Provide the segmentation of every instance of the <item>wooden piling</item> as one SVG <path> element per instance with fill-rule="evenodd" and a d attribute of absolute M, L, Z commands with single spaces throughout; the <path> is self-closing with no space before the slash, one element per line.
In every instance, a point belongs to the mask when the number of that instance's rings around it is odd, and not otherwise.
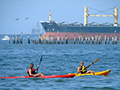
<path fill-rule="evenodd" d="M 17 45 L 18 40 L 18 36 L 16 34 L 16 41 L 15 39 L 16 43 Z"/>
<path fill-rule="evenodd" d="M 118 38 L 116 34 L 115 37 L 115 42 L 113 43 L 117 44 L 117 43 Z"/>
<path fill-rule="evenodd" d="M 53 36 L 51 36 L 51 45 L 53 42 Z"/>
<path fill-rule="evenodd" d="M 15 38 L 16 37 L 12 36 L 12 43 L 15 44 Z"/>
<path fill-rule="evenodd" d="M 83 45 L 83 36 L 81 34 L 81 42 Z"/>
<path fill-rule="evenodd" d="M 109 37 L 107 37 L 107 41 L 108 45 L 110 42 L 109 41 Z"/>
<path fill-rule="evenodd" d="M 49 35 L 48 39 L 48 43 L 51 44 L 51 35 Z"/>
<path fill-rule="evenodd" d="M 90 37 L 88 37 L 88 44 L 90 44 Z"/>
<path fill-rule="evenodd" d="M 102 44 L 102 40 L 100 35 L 98 38 L 98 44 Z"/>
<path fill-rule="evenodd" d="M 39 44 L 41 44 L 41 35 L 39 33 Z"/>
<path fill-rule="evenodd" d="M 91 36 L 92 44 L 94 44 L 94 36 Z"/>
<path fill-rule="evenodd" d="M 100 41 L 102 45 L 102 40 L 103 40 L 101 35 L 100 37 Z"/>
<path fill-rule="evenodd" d="M 106 34 L 104 38 L 105 44 L 107 44 L 107 39 Z"/>
<path fill-rule="evenodd" d="M 48 36 L 45 36 L 46 44 L 48 44 L 48 40 L 49 40 Z"/>
<path fill-rule="evenodd" d="M 86 44 L 89 44 L 87 42 L 88 38 L 86 36 L 85 39 Z"/>
<path fill-rule="evenodd" d="M 68 38 L 66 34 L 65 37 L 65 44 L 68 44 Z"/>
<path fill-rule="evenodd" d="M 56 44 L 56 38 L 57 37 L 53 36 L 53 44 Z"/>
<path fill-rule="evenodd" d="M 43 38 L 39 33 L 39 44 L 42 44 L 43 42 Z"/>
<path fill-rule="evenodd" d="M 52 44 L 53 40 L 53 38 L 50 34 L 49 39 L 49 44 Z"/>
<path fill-rule="evenodd" d="M 30 36 L 28 34 L 28 44 L 30 44 Z"/>
<path fill-rule="evenodd" d="M 81 37 L 79 33 L 79 35 L 78 44 L 82 43 L 81 42 Z"/>
<path fill-rule="evenodd" d="M 23 41 L 23 33 L 21 33 L 20 42 L 22 45 Z"/>
<path fill-rule="evenodd" d="M 74 44 L 76 44 L 76 38 L 74 34 Z"/>
<path fill-rule="evenodd" d="M 95 38 L 95 43 L 98 44 L 98 35 L 96 35 Z"/>
<path fill-rule="evenodd" d="M 63 37 L 61 37 L 62 44 L 64 44 Z"/>
<path fill-rule="evenodd" d="M 9 45 L 11 41 L 11 39 L 10 34 L 9 36 Z"/>
<path fill-rule="evenodd" d="M 114 36 L 112 36 L 112 44 L 114 44 L 115 38 L 114 40 Z"/>
<path fill-rule="evenodd" d="M 60 44 L 60 36 L 58 34 L 57 39 L 57 44 Z"/>

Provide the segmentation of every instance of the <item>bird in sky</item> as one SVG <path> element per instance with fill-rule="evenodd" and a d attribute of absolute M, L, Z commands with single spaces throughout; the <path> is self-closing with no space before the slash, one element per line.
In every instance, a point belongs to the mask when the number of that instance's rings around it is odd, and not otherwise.
<path fill-rule="evenodd" d="M 19 20 L 19 18 L 15 19 L 18 20 Z"/>
<path fill-rule="evenodd" d="M 25 19 L 29 19 L 27 18 L 29 17 L 25 18 Z"/>

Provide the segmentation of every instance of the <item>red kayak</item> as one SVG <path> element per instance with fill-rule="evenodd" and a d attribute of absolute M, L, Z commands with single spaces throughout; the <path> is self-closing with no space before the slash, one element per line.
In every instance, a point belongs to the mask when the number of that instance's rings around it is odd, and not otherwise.
<path fill-rule="evenodd" d="M 65 75 L 57 75 L 45 76 L 36 76 L 38 77 L 30 76 L 23 76 L 11 77 L 0 77 L 3 79 L 11 79 L 24 78 L 72 78 L 76 75 L 72 74 L 68 75 L 69 74 Z"/>

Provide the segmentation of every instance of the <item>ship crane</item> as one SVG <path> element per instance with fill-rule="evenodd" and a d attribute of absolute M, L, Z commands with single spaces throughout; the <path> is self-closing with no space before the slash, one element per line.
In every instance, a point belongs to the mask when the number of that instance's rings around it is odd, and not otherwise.
<path fill-rule="evenodd" d="M 85 5 L 84 10 L 84 25 L 85 27 L 88 23 L 88 16 L 97 17 L 115 17 L 114 24 L 114 26 L 117 26 L 118 24 L 118 7 L 119 6 L 115 7 L 114 14 L 112 15 L 92 15 L 88 14 L 89 11 L 87 7 Z"/>

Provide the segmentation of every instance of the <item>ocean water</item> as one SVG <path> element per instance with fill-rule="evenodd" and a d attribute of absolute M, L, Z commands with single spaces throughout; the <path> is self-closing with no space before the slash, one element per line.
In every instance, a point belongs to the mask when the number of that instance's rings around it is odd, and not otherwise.
<path fill-rule="evenodd" d="M 109 75 L 105 77 L 106 76 L 86 76 L 70 78 L 50 78 L 42 79 L 38 78 L 30 79 L 29 78 L 25 79 L 26 78 L 20 79 L 2 79 L 0 78 L 0 90 L 62 90 L 112 90 L 119 90 L 120 88 L 120 59 L 120 44 L 115 45 L 109 44 L 110 45 L 100 44 L 102 45 L 94 44 L 88 44 L 90 45 L 84 44 L 55 44 L 33 44 L 31 41 L 31 44 L 27 44 L 27 40 L 25 37 L 23 44 L 9 44 L 8 41 L 2 41 L 1 38 L 4 36 L 0 36 L 0 73 L 0 77 L 4 76 L 25 76 L 27 75 L 26 71 L 29 67 L 29 63 L 34 63 L 34 68 L 36 68 L 39 63 L 39 62 L 41 55 L 43 55 L 43 59 L 40 66 L 39 71 L 45 75 L 60 75 L 77 72 L 77 69 L 81 61 L 85 61 L 84 62 L 86 66 L 88 65 L 97 59 L 100 58 L 100 60 L 91 66 L 88 70 L 99 71 L 104 71 L 108 69 L 112 69 Z"/>

